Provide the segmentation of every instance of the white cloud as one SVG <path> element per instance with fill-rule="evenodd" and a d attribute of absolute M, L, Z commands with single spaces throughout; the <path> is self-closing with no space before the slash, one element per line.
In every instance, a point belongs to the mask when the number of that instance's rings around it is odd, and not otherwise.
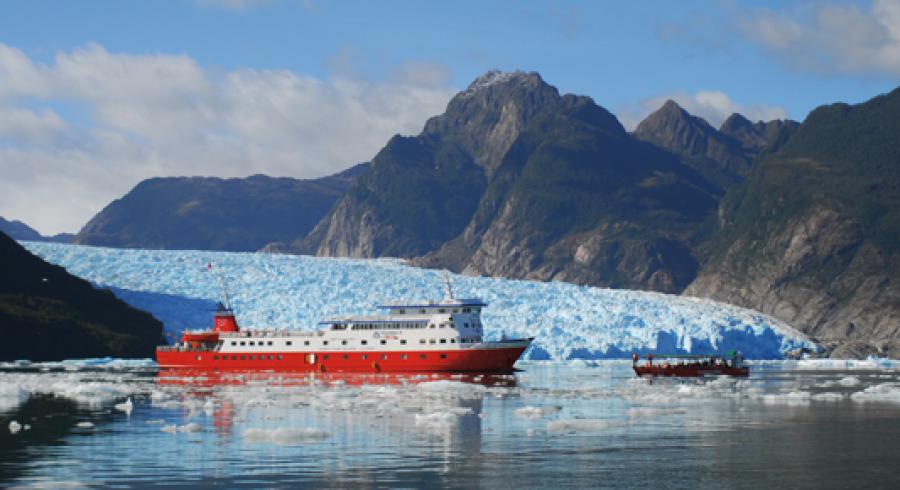
<path fill-rule="evenodd" d="M 0 43 L 0 209 L 0 216 L 22 220 L 45 233 L 74 231 L 111 200 L 122 195 L 142 179 L 156 176 L 187 175 L 244 176 L 257 173 L 305 178 L 322 176 L 371 158 L 394 133 L 418 134 L 427 118 L 442 111 L 453 93 L 446 70 L 438 65 L 409 65 L 384 82 L 371 82 L 345 74 L 322 79 L 286 71 L 240 69 L 215 77 L 188 56 L 159 54 L 133 55 L 111 53 L 96 44 L 58 54 L 50 64 L 36 63 L 19 50 Z M 55 110 L 60 103 L 83 107 L 87 118 L 74 118 L 66 112 Z"/>
<path fill-rule="evenodd" d="M 787 119 L 787 112 L 781 107 L 759 104 L 739 104 L 724 92 L 715 90 L 707 90 L 694 93 L 680 92 L 656 96 L 645 99 L 634 105 L 622 107 L 617 113 L 618 118 L 629 131 L 633 130 L 641 121 L 651 113 L 657 110 L 669 99 L 673 100 L 689 113 L 702 118 L 716 128 L 720 127 L 726 118 L 734 113 L 739 113 L 751 121 L 779 119 Z"/>
<path fill-rule="evenodd" d="M 739 17 L 738 26 L 741 33 L 790 68 L 825 74 L 840 73 L 900 75 L 900 0 L 873 0 L 868 9 L 861 9 L 855 5 L 828 3 L 823 2 L 776 12 L 765 8 L 743 11 Z"/>

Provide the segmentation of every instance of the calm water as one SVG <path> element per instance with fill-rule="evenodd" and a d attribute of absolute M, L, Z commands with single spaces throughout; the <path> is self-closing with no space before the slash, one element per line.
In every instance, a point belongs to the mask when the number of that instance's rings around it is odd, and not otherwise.
<path fill-rule="evenodd" d="M 450 487 L 469 488 L 590 487 L 758 488 L 773 487 L 896 487 L 900 482 L 900 370 L 892 365 L 839 370 L 828 364 L 777 362 L 755 365 L 750 378 L 650 382 L 633 378 L 628 362 L 609 361 L 593 363 L 525 363 L 516 375 L 491 377 L 221 375 L 172 376 L 143 365 L 98 368 L 76 365 L 6 366 L 0 373 L 0 486 L 57 488 L 149 486 L 251 488 L 286 487 Z M 12 420 L 24 427 L 13 435 L 7 428 Z"/>

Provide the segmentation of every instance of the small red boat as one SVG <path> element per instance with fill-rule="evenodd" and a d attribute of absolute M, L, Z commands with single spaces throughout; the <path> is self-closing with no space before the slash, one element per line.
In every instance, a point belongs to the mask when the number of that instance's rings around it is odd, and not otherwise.
<path fill-rule="evenodd" d="M 655 357 L 656 363 L 652 353 L 647 355 L 645 362 L 640 363 L 640 357 L 636 354 L 632 354 L 633 369 L 637 376 L 690 377 L 713 376 L 725 375 L 730 376 L 740 376 L 744 377 L 749 375 L 749 367 L 744 364 L 742 356 L 738 352 L 730 351 L 727 356 L 703 355 L 663 355 Z"/>

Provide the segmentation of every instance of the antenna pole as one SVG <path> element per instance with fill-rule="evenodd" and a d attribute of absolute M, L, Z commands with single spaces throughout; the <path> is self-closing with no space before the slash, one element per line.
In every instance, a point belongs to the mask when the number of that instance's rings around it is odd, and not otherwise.
<path fill-rule="evenodd" d="M 452 287 L 450 280 L 449 272 L 444 269 L 443 274 L 445 289 L 445 299 L 450 300 L 454 299 Z"/>

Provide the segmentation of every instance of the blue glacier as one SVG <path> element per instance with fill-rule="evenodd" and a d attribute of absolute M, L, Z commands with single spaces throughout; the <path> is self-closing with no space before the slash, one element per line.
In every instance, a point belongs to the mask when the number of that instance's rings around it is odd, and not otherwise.
<path fill-rule="evenodd" d="M 440 299 L 443 295 L 441 272 L 411 267 L 396 259 L 347 259 L 253 253 L 119 249 L 36 242 L 22 242 L 32 252 L 101 287 L 109 288 L 120 298 L 134 306 L 150 312 L 164 323 L 169 338 L 175 338 L 182 329 L 211 326 L 211 312 L 220 296 L 219 283 L 206 267 L 210 262 L 227 280 L 238 319 L 243 327 L 313 329 L 322 317 L 344 314 L 371 314 L 377 305 L 400 300 Z M 538 282 L 452 275 L 457 297 L 483 297 L 490 305 L 484 312 L 485 334 L 490 340 L 505 337 L 536 337 L 535 343 L 524 356 L 528 359 L 591 359 L 628 357 L 633 352 L 722 353 L 735 348 L 749 358 L 776 359 L 798 349 L 818 350 L 818 345 L 786 323 L 760 313 L 710 300 L 647 292 L 588 287 L 558 282 Z"/>

